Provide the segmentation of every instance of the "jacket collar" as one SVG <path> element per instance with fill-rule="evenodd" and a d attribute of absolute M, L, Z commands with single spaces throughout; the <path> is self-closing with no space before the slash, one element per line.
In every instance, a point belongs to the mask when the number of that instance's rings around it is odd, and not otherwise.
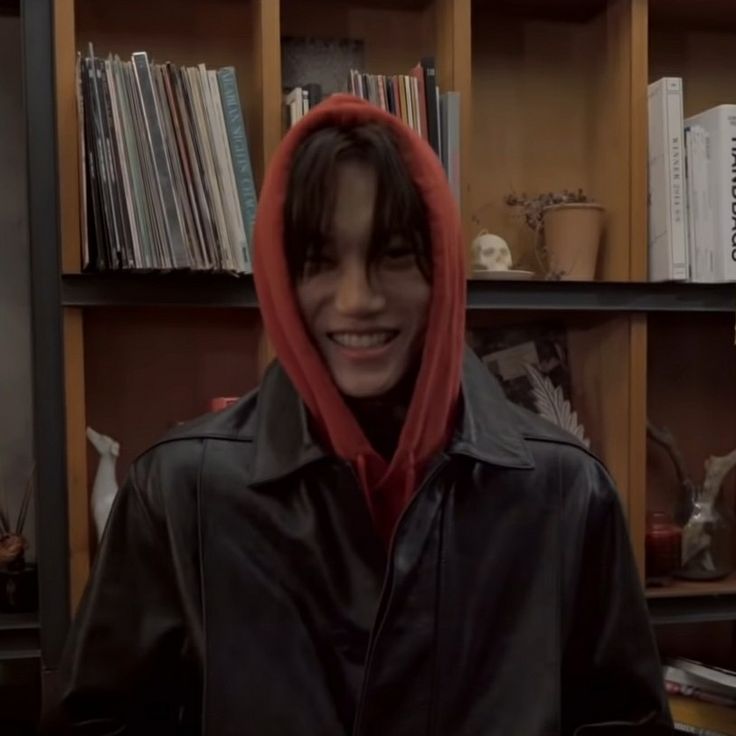
<path fill-rule="evenodd" d="M 255 434 L 256 448 L 252 484 L 257 485 L 285 477 L 311 464 L 328 457 L 328 453 L 314 436 L 306 407 L 288 376 L 278 361 L 274 361 L 264 376 L 258 394 Z"/>
<path fill-rule="evenodd" d="M 505 395 L 498 381 L 470 348 L 466 346 L 463 360 L 461 412 L 455 433 L 448 449 L 449 454 L 464 455 L 489 464 L 517 468 L 534 468 L 534 462 L 517 420 L 515 411 Z"/>
<path fill-rule="evenodd" d="M 532 468 L 534 463 L 513 412 L 499 384 L 470 348 L 466 348 L 463 361 L 462 398 L 456 431 L 447 450 L 448 454 L 467 456 L 485 463 L 507 467 Z M 282 367 L 275 361 L 265 375 L 259 391 L 255 433 L 256 448 L 252 484 L 259 485 L 285 477 L 330 456 L 314 434 L 305 405 Z"/>

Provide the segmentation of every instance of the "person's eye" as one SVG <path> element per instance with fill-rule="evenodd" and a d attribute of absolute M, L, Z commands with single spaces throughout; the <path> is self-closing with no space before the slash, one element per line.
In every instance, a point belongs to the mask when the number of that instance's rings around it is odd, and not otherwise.
<path fill-rule="evenodd" d="M 335 259 L 325 252 L 319 252 L 314 251 L 306 253 L 304 268 L 304 276 L 313 276 L 333 268 L 335 264 Z"/>
<path fill-rule="evenodd" d="M 410 244 L 402 240 L 397 240 L 390 243 L 388 247 L 384 252 L 384 258 L 392 262 L 402 263 L 412 261 L 415 259 L 415 254 L 414 250 Z"/>

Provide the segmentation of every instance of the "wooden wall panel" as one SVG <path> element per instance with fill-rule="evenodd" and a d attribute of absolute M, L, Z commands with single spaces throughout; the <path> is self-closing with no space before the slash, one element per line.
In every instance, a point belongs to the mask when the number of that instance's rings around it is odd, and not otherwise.
<path fill-rule="evenodd" d="M 473 6 L 472 39 L 472 157 L 469 173 L 471 222 L 474 232 L 484 227 L 508 240 L 518 267 L 540 270 L 534 251 L 534 236 L 519 214 L 505 205 L 503 197 L 512 192 L 534 195 L 546 191 L 582 188 L 591 193 L 592 182 L 587 139 L 594 110 L 590 93 L 591 75 L 590 45 L 587 38 L 590 27 L 524 17 L 497 15 L 490 4 L 475 2 Z"/>
<path fill-rule="evenodd" d="M 653 81 L 664 76 L 679 76 L 683 78 L 684 113 L 686 117 L 716 105 L 736 102 L 736 62 L 733 51 L 736 46 L 736 31 L 714 31 L 690 30 L 687 26 L 680 28 L 660 27 L 655 25 L 651 31 L 650 48 L 649 80 Z"/>
<path fill-rule="evenodd" d="M 652 315 L 649 320 L 648 413 L 653 423 L 668 427 L 675 436 L 688 472 L 696 483 L 703 480 L 703 466 L 707 456 L 726 454 L 736 447 L 736 384 L 733 379 L 736 372 L 736 348 L 733 343 L 733 314 L 704 315 Z M 671 508 L 678 491 L 673 466 L 663 450 L 650 442 L 648 456 L 648 507 L 653 510 L 665 510 Z M 728 498 L 733 501 L 736 490 L 736 470 L 725 479 L 724 488 Z"/>
<path fill-rule="evenodd" d="M 568 336 L 571 363 L 574 401 L 586 419 L 593 450 L 601 457 L 614 479 L 625 509 L 628 514 L 630 492 L 629 403 L 631 375 L 630 370 L 630 341 L 628 316 L 609 318 L 591 318 L 589 324 L 584 322 L 571 331 Z"/>
<path fill-rule="evenodd" d="M 66 273 L 78 273 L 81 269 L 81 252 L 80 248 L 81 226 L 80 216 L 79 157 L 75 61 L 76 57 L 75 0 L 57 0 L 54 4 L 55 70 L 56 77 L 59 202 L 62 270 Z"/>
<path fill-rule="evenodd" d="M 283 36 L 292 36 L 335 39 L 356 39 L 364 41 L 365 59 L 365 71 L 374 74 L 391 74 L 406 73 L 420 60 L 421 56 L 434 53 L 434 16 L 429 9 L 414 10 L 402 8 L 370 7 L 350 2 L 332 2 L 328 0 L 281 0 L 281 28 Z"/>
<path fill-rule="evenodd" d="M 628 513 L 629 527 L 636 560 L 643 580 L 645 557 L 645 535 L 647 492 L 646 460 L 647 456 L 646 424 L 647 406 L 647 322 L 646 315 L 631 315 L 629 322 L 629 373 L 628 430 L 629 452 Z"/>
<path fill-rule="evenodd" d="M 90 564 L 89 546 L 90 524 L 87 468 L 85 378 L 84 353 L 84 317 L 81 309 L 66 308 L 64 312 L 63 328 L 64 338 L 67 480 L 69 526 L 70 601 L 72 610 L 76 609 L 88 577 Z"/>
<path fill-rule="evenodd" d="M 647 0 L 632 0 L 631 17 L 631 77 L 630 90 L 631 94 L 630 113 L 631 118 L 630 189 L 630 269 L 629 278 L 634 281 L 646 281 L 648 277 L 648 96 L 647 91 L 649 55 L 649 36 Z"/>
<path fill-rule="evenodd" d="M 179 422 L 189 420 L 207 412 L 209 399 L 219 395 L 242 395 L 254 387 L 258 382 L 257 349 L 261 322 L 257 314 L 249 311 L 168 309 L 100 309 L 88 312 L 85 322 L 85 350 L 86 396 L 89 424 L 98 431 L 112 436 L 122 444 L 118 467 L 121 478 L 134 458 Z M 93 450 L 90 454 L 90 472 L 97 465 Z"/>
<path fill-rule="evenodd" d="M 470 173 L 472 162 L 473 101 L 472 80 L 472 51 L 471 0 L 436 0 L 436 57 L 438 68 L 438 81 L 442 90 L 451 90 L 460 92 L 460 127 L 461 215 L 468 256 L 468 266 L 470 269 L 470 247 L 473 237 L 471 180 Z"/>
<path fill-rule="evenodd" d="M 591 21 L 591 33 L 587 36 L 592 75 L 588 92 L 591 96 L 592 113 L 587 141 L 587 155 L 590 162 L 591 190 L 596 198 L 606 206 L 606 224 L 599 257 L 599 272 L 603 278 L 610 280 L 625 280 L 630 278 L 632 238 L 632 148 L 633 124 L 639 122 L 632 119 L 632 58 L 634 53 L 633 40 L 635 16 L 633 0 L 611 0 L 604 11 Z M 635 49 L 640 56 L 641 49 Z"/>
<path fill-rule="evenodd" d="M 253 86 L 253 98 L 261 103 L 260 115 L 252 114 L 248 119 L 254 121 L 255 136 L 254 141 L 258 155 L 253 156 L 257 162 L 257 180 L 261 184 L 269 161 L 281 139 L 282 101 L 281 87 L 280 20 L 279 3 L 272 0 L 255 0 L 255 14 L 256 22 L 253 27 L 258 31 L 254 40 L 256 52 L 254 57 L 257 68 Z"/>

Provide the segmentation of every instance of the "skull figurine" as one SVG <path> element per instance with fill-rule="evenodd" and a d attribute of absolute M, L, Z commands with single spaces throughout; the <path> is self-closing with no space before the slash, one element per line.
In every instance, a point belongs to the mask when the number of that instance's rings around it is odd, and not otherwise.
<path fill-rule="evenodd" d="M 482 231 L 473 241 L 472 247 L 473 265 L 473 271 L 504 271 L 509 270 L 512 264 L 512 258 L 509 246 L 505 240 L 497 235 Z"/>

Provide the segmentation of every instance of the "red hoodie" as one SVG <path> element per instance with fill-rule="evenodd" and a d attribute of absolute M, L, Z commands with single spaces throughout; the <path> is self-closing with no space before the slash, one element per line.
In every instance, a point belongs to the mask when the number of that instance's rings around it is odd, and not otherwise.
<path fill-rule="evenodd" d="M 379 534 L 388 542 L 399 517 L 421 481 L 429 460 L 446 446 L 452 433 L 459 394 L 465 319 L 465 259 L 458 211 L 440 162 L 428 144 L 394 116 L 358 98 L 342 94 L 329 97 L 289 131 L 272 158 L 261 193 L 255 228 L 254 261 L 255 282 L 265 326 L 279 360 L 335 454 L 349 461 L 356 470 Z M 318 351 L 309 336 L 300 313 L 283 246 L 283 212 L 291 161 L 300 143 L 315 130 L 330 125 L 353 126 L 370 122 L 379 122 L 392 130 L 406 165 L 425 202 L 429 213 L 433 264 L 432 294 L 422 360 L 413 395 L 393 458 L 388 462 L 375 451 L 342 397 Z"/>

